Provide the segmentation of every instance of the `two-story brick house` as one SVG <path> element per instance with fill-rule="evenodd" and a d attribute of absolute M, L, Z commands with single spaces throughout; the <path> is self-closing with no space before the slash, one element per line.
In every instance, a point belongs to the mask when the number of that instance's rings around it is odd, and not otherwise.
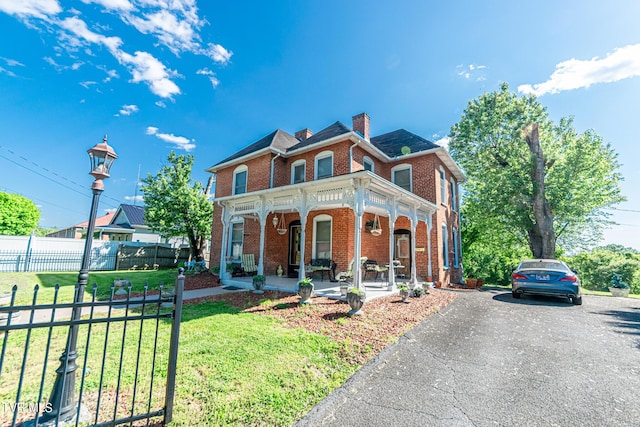
<path fill-rule="evenodd" d="M 331 259 L 336 263 L 338 272 L 347 270 L 351 260 L 365 256 L 390 267 L 389 280 L 393 286 L 395 274 L 402 273 L 413 280 L 439 281 L 445 285 L 460 282 L 462 256 L 460 242 L 458 184 L 466 178 L 444 148 L 403 129 L 373 137 L 369 136 L 369 115 L 363 113 L 353 117 L 352 130 L 339 121 L 313 135 L 308 128 L 293 135 L 277 130 L 206 170 L 216 175 L 216 192 L 210 265 L 219 265 L 223 277 L 228 261 L 239 262 L 242 254 L 253 253 L 260 274 L 274 275 L 280 265 L 290 277 L 302 277 L 305 266 L 313 259 Z M 354 281 L 359 282 L 361 265 L 354 262 Z M 403 269 L 395 271 L 391 260 L 398 260 Z"/>

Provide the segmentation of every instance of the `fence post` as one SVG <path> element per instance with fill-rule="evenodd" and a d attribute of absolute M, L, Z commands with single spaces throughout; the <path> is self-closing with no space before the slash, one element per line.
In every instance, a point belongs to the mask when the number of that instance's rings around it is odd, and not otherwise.
<path fill-rule="evenodd" d="M 169 355 L 167 377 L 167 385 L 165 397 L 165 405 L 164 426 L 172 421 L 173 406 L 175 393 L 175 383 L 177 367 L 178 348 L 180 331 L 180 327 L 182 311 L 184 284 L 185 279 L 184 272 L 184 268 L 179 268 L 174 298 L 173 315 L 173 320 L 171 333 Z"/>
<path fill-rule="evenodd" d="M 119 270 L 121 253 L 122 244 L 119 244 L 118 247 L 116 254 L 116 258 L 115 269 L 117 271 Z"/>

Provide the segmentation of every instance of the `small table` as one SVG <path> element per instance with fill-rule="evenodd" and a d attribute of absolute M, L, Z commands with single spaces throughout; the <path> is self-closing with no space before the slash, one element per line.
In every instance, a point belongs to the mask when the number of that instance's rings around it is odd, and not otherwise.
<path fill-rule="evenodd" d="M 330 279 L 330 275 L 328 273 L 332 272 L 331 271 L 331 268 L 327 267 L 312 267 L 312 274 L 316 272 L 320 272 L 321 276 L 321 280 L 322 282 L 324 278 L 324 274 L 327 273 Z"/>
<path fill-rule="evenodd" d="M 399 270 L 404 270 L 405 266 L 398 264 L 394 264 L 393 266 L 395 277 L 398 278 L 405 279 L 406 277 L 405 273 L 403 272 L 399 272 Z M 390 265 L 388 264 L 385 266 L 390 268 Z"/>

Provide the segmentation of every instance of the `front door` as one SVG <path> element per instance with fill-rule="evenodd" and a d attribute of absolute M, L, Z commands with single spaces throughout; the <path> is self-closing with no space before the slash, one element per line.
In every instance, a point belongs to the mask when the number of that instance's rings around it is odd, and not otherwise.
<path fill-rule="evenodd" d="M 395 250 L 394 259 L 400 261 L 401 267 L 395 271 L 397 277 L 401 279 L 409 278 L 411 274 L 411 264 L 412 260 L 411 253 L 411 236 L 409 230 L 396 230 L 394 233 L 394 238 L 395 242 L 394 249 Z"/>
<path fill-rule="evenodd" d="M 289 239 L 288 262 L 288 267 L 287 274 L 289 278 L 298 278 L 298 271 L 300 264 L 300 255 L 301 257 L 300 248 L 301 226 L 300 221 L 296 221 L 291 222 L 289 226 Z"/>

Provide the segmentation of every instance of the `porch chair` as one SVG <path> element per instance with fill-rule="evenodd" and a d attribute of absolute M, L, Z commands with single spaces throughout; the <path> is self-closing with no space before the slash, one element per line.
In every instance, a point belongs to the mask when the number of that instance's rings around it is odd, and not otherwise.
<path fill-rule="evenodd" d="M 377 280 L 380 273 L 388 272 L 389 268 L 389 267 L 380 265 L 374 260 L 367 260 L 365 263 L 365 269 L 364 278 L 365 276 L 365 279 L 367 274 L 371 273 L 375 275 L 374 280 L 375 281 Z"/>
<path fill-rule="evenodd" d="M 342 282 L 349 281 L 353 279 L 353 268 L 354 260 L 353 258 L 350 262 L 348 270 L 344 272 L 339 273 L 336 277 L 337 280 Z M 360 259 L 361 265 L 365 264 L 368 258 L 366 257 L 361 257 Z"/>
<path fill-rule="evenodd" d="M 255 263 L 254 255 L 255 254 L 252 253 L 248 254 L 242 254 L 242 258 L 241 264 L 243 269 L 245 273 L 252 275 L 256 274 L 258 270 L 258 268 L 256 264 Z"/>

